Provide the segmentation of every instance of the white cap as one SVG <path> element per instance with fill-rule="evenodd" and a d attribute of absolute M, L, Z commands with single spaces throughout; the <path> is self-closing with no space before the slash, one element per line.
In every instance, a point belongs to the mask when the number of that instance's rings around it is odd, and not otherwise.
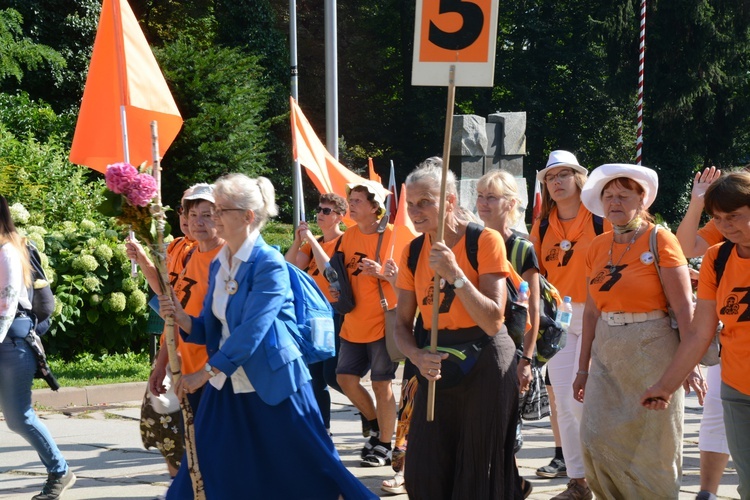
<path fill-rule="evenodd" d="M 368 180 L 357 182 L 347 184 L 346 191 L 347 197 L 353 188 L 360 186 L 366 188 L 366 190 L 374 195 L 374 201 L 376 201 L 381 208 L 385 209 L 385 199 L 391 193 L 383 187 L 379 182 Z"/>
<path fill-rule="evenodd" d="M 214 186 L 204 183 L 200 183 L 192 186 L 186 193 L 183 197 L 183 201 L 202 199 L 210 202 L 215 204 L 215 200 L 213 196 L 213 192 Z"/>

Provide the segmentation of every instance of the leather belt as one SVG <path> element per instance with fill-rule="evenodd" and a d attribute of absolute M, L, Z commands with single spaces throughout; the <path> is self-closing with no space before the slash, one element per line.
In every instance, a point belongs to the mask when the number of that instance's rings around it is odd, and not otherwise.
<path fill-rule="evenodd" d="M 667 313 L 661 310 L 656 310 L 643 313 L 619 312 L 601 312 L 601 319 L 606 322 L 611 326 L 621 326 L 634 323 L 639 323 L 662 318 L 668 315 Z"/>

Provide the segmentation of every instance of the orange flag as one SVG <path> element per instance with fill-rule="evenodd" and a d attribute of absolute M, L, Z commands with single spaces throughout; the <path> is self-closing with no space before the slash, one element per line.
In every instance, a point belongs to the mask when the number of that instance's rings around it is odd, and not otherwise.
<path fill-rule="evenodd" d="M 104 0 L 82 102 L 70 154 L 70 161 L 105 173 L 108 164 L 129 160 L 131 164 L 138 165 L 145 161 L 151 162 L 152 156 L 150 123 L 155 119 L 158 123 L 160 146 L 160 156 L 164 154 L 177 135 L 183 122 L 174 100 L 148 44 L 127 0 Z M 123 121 L 126 122 L 128 153 L 124 149 Z"/>
<path fill-rule="evenodd" d="M 372 158 L 368 156 L 368 170 L 369 180 L 375 181 L 376 182 L 382 184 L 382 180 L 380 176 L 375 172 Z"/>
<path fill-rule="evenodd" d="M 293 144 L 293 155 L 306 170 L 316 188 L 322 194 L 331 192 L 346 197 L 346 183 L 360 183 L 367 180 L 341 165 L 326 149 L 317 136 L 293 97 L 290 97 L 291 121 Z M 387 190 L 383 189 L 384 196 L 387 195 Z"/>
<path fill-rule="evenodd" d="M 407 213 L 406 204 L 406 189 L 405 184 L 402 184 L 401 191 L 399 198 L 399 203 L 389 244 L 389 258 L 393 258 L 397 264 L 400 264 L 402 254 L 405 247 L 418 235 Z"/>

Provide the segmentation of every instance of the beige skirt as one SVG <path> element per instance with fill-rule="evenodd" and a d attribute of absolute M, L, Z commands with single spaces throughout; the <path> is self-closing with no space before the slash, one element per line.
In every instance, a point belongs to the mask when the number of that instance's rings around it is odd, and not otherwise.
<path fill-rule="evenodd" d="M 599 318 L 593 343 L 590 372 L 585 390 L 581 434 L 586 478 L 597 499 L 678 499 L 682 470 L 682 436 L 684 391 L 681 387 L 675 392 L 667 411 L 648 411 L 640 405 L 640 398 L 646 388 L 658 380 L 676 352 L 679 342 L 677 334 L 670 326 L 669 316 L 661 319 L 621 326 L 610 326 Z"/>

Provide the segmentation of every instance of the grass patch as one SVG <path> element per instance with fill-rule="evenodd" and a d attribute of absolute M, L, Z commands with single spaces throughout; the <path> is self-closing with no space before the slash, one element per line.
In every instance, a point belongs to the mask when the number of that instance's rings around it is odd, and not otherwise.
<path fill-rule="evenodd" d="M 73 361 L 65 361 L 57 359 L 48 359 L 52 371 L 60 383 L 62 387 L 83 387 L 83 386 L 146 381 L 150 373 L 150 366 L 148 352 L 105 355 L 97 357 L 89 353 L 80 355 Z M 34 379 L 33 389 L 48 388 L 47 384 L 41 379 Z"/>

